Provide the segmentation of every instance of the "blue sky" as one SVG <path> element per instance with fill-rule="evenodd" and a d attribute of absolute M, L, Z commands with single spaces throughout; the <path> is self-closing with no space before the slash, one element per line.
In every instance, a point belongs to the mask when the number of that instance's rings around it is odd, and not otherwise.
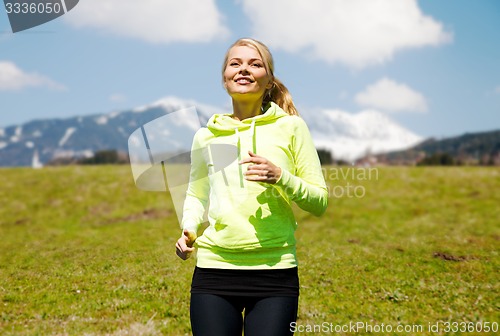
<path fill-rule="evenodd" d="M 220 73 L 222 59 L 228 46 L 239 37 L 249 36 L 258 38 L 269 46 L 275 58 L 276 75 L 287 85 L 302 113 L 312 113 L 319 109 L 337 109 L 351 113 L 372 109 L 382 112 L 418 135 L 440 137 L 458 135 L 463 133 L 500 129 L 500 46 L 498 35 L 500 28 L 500 1 L 492 0 L 420 0 L 318 0 L 312 1 L 290 0 L 205 0 L 166 1 L 144 0 L 82 0 L 73 10 L 58 19 L 26 31 L 13 34 L 5 10 L 0 10 L 0 127 L 23 123 L 29 120 L 111 112 L 144 105 L 169 95 L 222 107 L 229 108 L 230 100 L 222 88 Z"/>

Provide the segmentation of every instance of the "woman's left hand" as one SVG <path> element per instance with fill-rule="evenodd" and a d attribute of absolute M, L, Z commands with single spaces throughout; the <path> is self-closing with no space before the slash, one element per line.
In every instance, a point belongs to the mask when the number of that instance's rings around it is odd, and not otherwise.
<path fill-rule="evenodd" d="M 247 181 L 252 181 L 263 182 L 271 184 L 275 184 L 281 176 L 281 168 L 276 166 L 269 160 L 250 151 L 247 153 L 251 156 L 244 159 L 239 162 L 239 164 L 244 164 L 249 163 L 247 170 L 244 174 Z"/>

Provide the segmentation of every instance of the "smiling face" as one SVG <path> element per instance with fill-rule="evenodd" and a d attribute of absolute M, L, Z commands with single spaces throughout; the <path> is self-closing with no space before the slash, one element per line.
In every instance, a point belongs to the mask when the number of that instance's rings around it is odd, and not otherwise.
<path fill-rule="evenodd" d="M 248 99 L 255 100 L 262 99 L 267 89 L 271 88 L 272 84 L 272 76 L 269 75 L 265 65 L 259 53 L 255 48 L 248 46 L 233 46 L 228 53 L 227 62 L 225 66 L 223 75 L 224 85 L 229 95 L 234 99 Z"/>

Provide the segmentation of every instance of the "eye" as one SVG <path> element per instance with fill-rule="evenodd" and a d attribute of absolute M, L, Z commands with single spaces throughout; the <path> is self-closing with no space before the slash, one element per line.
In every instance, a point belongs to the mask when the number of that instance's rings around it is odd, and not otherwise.
<path fill-rule="evenodd" d="M 228 65 L 233 66 L 237 66 L 240 64 L 237 62 L 230 62 L 230 64 Z"/>
<path fill-rule="evenodd" d="M 259 68 L 263 67 L 263 64 L 259 63 L 253 63 L 252 66 L 255 67 Z"/>

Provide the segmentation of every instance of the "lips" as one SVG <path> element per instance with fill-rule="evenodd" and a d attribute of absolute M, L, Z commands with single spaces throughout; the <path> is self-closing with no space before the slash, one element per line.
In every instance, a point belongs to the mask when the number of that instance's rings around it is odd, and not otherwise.
<path fill-rule="evenodd" d="M 247 77 L 240 77 L 235 80 L 238 84 L 250 84 L 254 82 L 251 78 Z"/>

